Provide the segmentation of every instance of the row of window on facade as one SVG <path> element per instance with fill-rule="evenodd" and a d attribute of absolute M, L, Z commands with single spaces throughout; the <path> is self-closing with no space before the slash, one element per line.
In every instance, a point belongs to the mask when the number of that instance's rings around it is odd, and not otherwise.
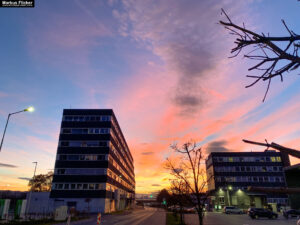
<path fill-rule="evenodd" d="M 110 128 L 62 128 L 61 133 L 64 134 L 109 134 L 110 132 Z"/>
<path fill-rule="evenodd" d="M 281 162 L 281 158 L 280 156 L 264 157 L 215 157 L 217 156 L 213 157 L 213 161 L 216 162 Z"/>
<path fill-rule="evenodd" d="M 267 202 L 270 203 L 271 203 L 284 204 L 282 205 L 288 204 L 288 199 L 286 198 L 267 198 Z M 218 201 L 220 205 L 225 205 L 225 197 L 223 196 L 218 196 Z M 232 196 L 232 204 L 234 205 L 238 205 L 237 202 L 237 197 L 239 196 Z M 247 204 L 246 205 L 250 204 L 250 202 L 246 202 L 249 203 Z"/>
<path fill-rule="evenodd" d="M 284 183 L 285 181 L 284 177 L 282 176 L 216 176 L 215 179 L 216 182 L 279 182 Z"/>
<path fill-rule="evenodd" d="M 108 147 L 109 145 L 109 141 L 67 141 L 63 140 L 65 141 L 60 141 L 59 144 L 60 147 Z"/>
<path fill-rule="evenodd" d="M 59 154 L 57 157 L 58 160 L 67 161 L 102 161 L 107 160 L 108 156 L 109 155 L 100 155 L 82 154 L 70 154 L 66 155 L 62 154 Z"/>
<path fill-rule="evenodd" d="M 128 159 L 124 157 L 126 156 L 121 156 L 117 150 L 116 150 L 115 146 L 111 143 L 110 144 L 110 148 L 114 155 L 118 158 L 122 165 L 126 168 L 129 173 L 130 171 L 130 174 L 134 177 L 133 173 L 134 169 L 132 164 L 128 162 Z"/>
<path fill-rule="evenodd" d="M 118 139 L 114 133 L 115 132 L 111 132 L 111 136 L 114 141 L 114 143 L 121 152 L 121 154 L 125 157 L 121 157 L 124 158 L 126 161 L 128 165 L 129 163 L 130 167 L 132 163 L 133 163 L 131 158 L 130 157 L 129 151 L 126 144 L 122 141 L 122 146 L 121 144 L 118 140 Z M 124 138 L 121 138 L 120 134 L 118 135 L 120 140 L 124 140 L 122 139 Z"/>
<path fill-rule="evenodd" d="M 72 116 L 65 116 L 63 117 L 63 121 L 74 121 L 78 122 L 95 121 L 109 121 L 111 120 L 111 116 L 107 116 L 91 115 L 87 115 L 89 116 L 83 115 L 85 116 L 81 115 L 74 115 Z"/>
<path fill-rule="evenodd" d="M 107 173 L 107 169 L 103 168 L 56 168 L 55 170 L 55 174 L 58 175 L 106 175 Z"/>
<path fill-rule="evenodd" d="M 132 158 L 129 150 L 125 140 L 121 133 L 121 132 L 118 128 L 118 127 L 114 121 L 114 119 L 112 119 L 112 123 L 114 128 L 115 128 L 116 134 L 115 132 L 111 132 L 111 134 L 114 139 L 114 140 L 118 142 L 118 140 L 120 140 L 124 149 L 127 153 L 130 158 L 129 162 L 130 161 L 133 161 L 133 158 Z M 118 147 L 120 144 L 121 143 L 118 143 Z M 116 138 L 117 137 L 119 138 Z"/>
<path fill-rule="evenodd" d="M 107 175 L 124 186 L 129 189 L 132 190 L 134 190 L 134 185 L 132 182 L 131 184 L 126 182 L 126 181 L 122 179 L 122 176 L 119 176 L 109 169 L 108 170 Z"/>
<path fill-rule="evenodd" d="M 226 166 L 222 167 L 216 166 L 214 168 L 216 172 L 279 172 L 283 171 L 283 170 L 282 166 Z"/>
<path fill-rule="evenodd" d="M 55 190 L 105 190 L 105 183 L 55 183 L 52 185 L 52 189 Z"/>
<path fill-rule="evenodd" d="M 109 161 L 122 175 L 124 177 L 132 183 L 134 183 L 134 181 L 132 177 L 135 177 L 131 175 L 133 174 L 129 174 L 132 176 L 128 176 L 127 174 L 121 167 L 112 157 L 113 156 L 109 156 Z"/>

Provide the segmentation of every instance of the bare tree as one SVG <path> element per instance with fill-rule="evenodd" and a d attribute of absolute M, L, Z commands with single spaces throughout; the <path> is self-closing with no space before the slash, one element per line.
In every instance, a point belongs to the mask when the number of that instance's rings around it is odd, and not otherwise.
<path fill-rule="evenodd" d="M 222 12 L 228 21 L 219 21 L 232 35 L 236 36 L 235 42 L 236 46 L 230 52 L 234 55 L 230 57 L 235 57 L 241 53 L 241 51 L 249 47 L 252 47 L 251 51 L 245 54 L 244 57 L 253 60 L 257 60 L 256 64 L 248 69 L 248 71 L 258 70 L 259 75 L 246 75 L 254 80 L 253 82 L 246 86 L 246 88 L 250 87 L 261 81 L 267 81 L 268 83 L 266 91 L 263 100 L 265 100 L 271 84 L 271 80 L 275 77 L 280 77 L 281 81 L 283 81 L 283 77 L 290 71 L 298 69 L 300 65 L 300 57 L 298 56 L 300 44 L 300 35 L 297 34 L 289 28 L 284 20 L 282 20 L 283 25 L 289 35 L 280 37 L 276 36 L 270 36 L 269 33 L 258 33 L 246 28 L 244 23 L 240 26 L 233 22 L 222 8 Z"/>
<path fill-rule="evenodd" d="M 171 146 L 175 152 L 180 154 L 180 162 L 173 162 L 169 159 L 167 159 L 167 168 L 170 169 L 171 173 L 178 181 L 183 182 L 186 187 L 187 187 L 187 191 L 190 197 L 190 203 L 196 208 L 198 215 L 200 225 L 203 225 L 204 208 L 207 197 L 205 190 L 206 185 L 208 181 L 212 177 L 205 177 L 205 169 L 201 167 L 201 163 L 204 159 L 204 156 L 201 147 L 197 147 L 196 142 L 188 142 L 184 144 L 179 149 L 176 144 Z"/>

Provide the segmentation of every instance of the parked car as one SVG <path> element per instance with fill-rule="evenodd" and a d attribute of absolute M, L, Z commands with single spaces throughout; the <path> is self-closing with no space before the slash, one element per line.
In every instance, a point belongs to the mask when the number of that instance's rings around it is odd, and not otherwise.
<path fill-rule="evenodd" d="M 234 206 L 225 206 L 224 209 L 224 213 L 229 214 L 241 214 L 243 213 L 242 209 L 240 209 Z"/>
<path fill-rule="evenodd" d="M 300 216 L 300 210 L 291 209 L 283 212 L 283 216 L 287 219 L 290 217 L 295 217 Z"/>
<path fill-rule="evenodd" d="M 187 213 L 196 213 L 197 212 L 195 207 L 184 207 L 184 212 Z"/>
<path fill-rule="evenodd" d="M 249 208 L 248 211 L 248 215 L 253 219 L 258 219 L 260 217 L 266 217 L 270 219 L 276 219 L 278 218 L 278 214 L 266 209 L 262 208 Z"/>

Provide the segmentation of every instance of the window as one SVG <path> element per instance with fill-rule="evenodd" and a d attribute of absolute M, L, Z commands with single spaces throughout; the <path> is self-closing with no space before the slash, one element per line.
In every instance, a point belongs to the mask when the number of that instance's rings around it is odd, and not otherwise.
<path fill-rule="evenodd" d="M 66 160 L 67 159 L 67 155 L 60 155 L 59 158 L 59 160 Z"/>
<path fill-rule="evenodd" d="M 262 168 L 262 172 L 266 172 L 267 170 L 267 169 L 264 165 Z"/>
<path fill-rule="evenodd" d="M 258 181 L 261 182 L 263 182 L 263 177 L 258 177 Z"/>
<path fill-rule="evenodd" d="M 240 157 L 239 160 L 240 162 L 244 162 L 244 158 L 242 157 Z"/>
<path fill-rule="evenodd" d="M 58 189 L 62 189 L 63 188 L 63 184 L 58 184 Z"/>
<path fill-rule="evenodd" d="M 264 178 L 264 182 L 269 182 L 269 179 L 266 175 Z"/>
<path fill-rule="evenodd" d="M 229 157 L 228 160 L 229 162 L 233 162 L 233 158 L 231 157 Z"/>
<path fill-rule="evenodd" d="M 67 141 L 61 141 L 60 144 L 61 147 L 68 147 L 69 146 L 69 142 Z"/>
<path fill-rule="evenodd" d="M 76 187 L 76 184 L 71 184 L 71 188 L 73 191 Z"/>
<path fill-rule="evenodd" d="M 275 181 L 278 182 L 280 182 L 280 178 L 279 177 L 275 177 Z"/>
<path fill-rule="evenodd" d="M 236 172 L 239 172 L 240 171 L 240 167 L 238 166 L 236 166 L 235 169 Z"/>
<path fill-rule="evenodd" d="M 276 158 L 275 157 L 271 157 L 271 162 L 276 162 Z"/>
<path fill-rule="evenodd" d="M 79 156 L 77 155 L 68 155 L 68 160 L 72 161 L 73 159 L 74 161 L 79 159 Z"/>
<path fill-rule="evenodd" d="M 245 167 L 243 166 L 241 166 L 241 172 L 245 172 Z"/>
<path fill-rule="evenodd" d="M 93 184 L 89 184 L 89 190 L 94 190 L 95 189 L 95 185 Z"/>
<path fill-rule="evenodd" d="M 64 184 L 64 189 L 69 189 L 69 184 Z"/>
<path fill-rule="evenodd" d="M 62 128 L 62 133 L 66 134 L 70 134 L 71 133 L 71 129 L 64 128 L 63 130 Z"/>
<path fill-rule="evenodd" d="M 247 166 L 246 169 L 247 172 L 250 172 L 251 170 L 249 166 Z"/>
<path fill-rule="evenodd" d="M 277 156 L 279 157 L 276 157 L 276 161 L 279 162 L 281 162 L 281 157 Z"/>
<path fill-rule="evenodd" d="M 88 189 L 88 184 L 83 184 L 83 188 L 84 190 Z"/>
<path fill-rule="evenodd" d="M 82 190 L 83 188 L 83 184 L 77 184 L 77 188 L 78 190 Z"/>
<path fill-rule="evenodd" d="M 270 160 L 271 162 L 270 157 L 266 157 L 266 162 L 270 162 Z"/>
<path fill-rule="evenodd" d="M 273 171 L 277 172 L 278 171 L 276 166 L 273 166 Z"/>

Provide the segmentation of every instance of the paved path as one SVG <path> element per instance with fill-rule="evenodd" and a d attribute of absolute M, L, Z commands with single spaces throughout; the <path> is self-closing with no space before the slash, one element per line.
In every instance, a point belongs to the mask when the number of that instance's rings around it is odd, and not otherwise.
<path fill-rule="evenodd" d="M 297 218 L 290 219 L 286 219 L 281 215 L 279 215 L 278 219 L 272 220 L 266 218 L 262 218 L 255 220 L 251 219 L 248 215 L 245 214 L 241 215 L 235 215 L 220 213 L 209 212 L 205 214 L 204 223 L 206 225 L 296 225 Z M 187 225 L 198 225 L 198 218 L 197 214 L 185 214 L 185 221 Z"/>
<path fill-rule="evenodd" d="M 166 223 L 166 215 L 165 211 L 161 209 L 151 208 L 146 208 L 144 209 L 134 210 L 132 213 L 124 215 L 104 215 L 102 216 L 101 225 L 165 225 Z M 72 222 L 71 225 L 96 225 L 96 216 L 92 216 L 89 220 Z"/>

